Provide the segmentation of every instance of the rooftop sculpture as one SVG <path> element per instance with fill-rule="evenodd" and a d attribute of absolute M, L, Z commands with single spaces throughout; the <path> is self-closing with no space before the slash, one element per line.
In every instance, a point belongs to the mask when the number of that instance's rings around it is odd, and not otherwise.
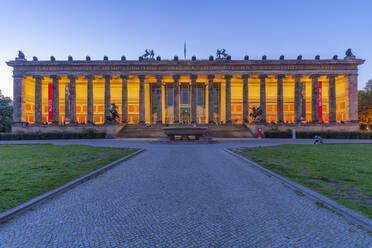
<path fill-rule="evenodd" d="M 217 49 L 216 55 L 216 59 L 220 59 L 221 60 L 223 59 L 227 59 L 229 55 L 227 54 L 225 49 Z"/>
<path fill-rule="evenodd" d="M 146 49 L 145 52 L 146 53 L 141 56 L 143 58 L 141 59 L 153 60 L 154 58 L 154 54 L 155 56 L 153 49 L 149 50 L 151 49 Z"/>

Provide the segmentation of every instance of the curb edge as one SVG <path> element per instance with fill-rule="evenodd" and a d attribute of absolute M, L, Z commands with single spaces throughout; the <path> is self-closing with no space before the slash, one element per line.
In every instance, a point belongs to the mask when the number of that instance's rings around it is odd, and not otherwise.
<path fill-rule="evenodd" d="M 145 149 L 139 149 L 139 150 L 115 161 L 102 167 L 95 170 L 85 175 L 71 181 L 65 184 L 32 199 L 23 203 L 0 214 L 0 224 L 6 221 L 11 218 L 16 216 L 28 210 L 41 203 L 62 193 L 67 191 L 76 186 L 108 170 L 120 163 L 125 161 L 145 151 Z"/>
<path fill-rule="evenodd" d="M 242 160 L 267 175 L 273 176 L 281 181 L 292 189 L 301 191 L 304 195 L 313 200 L 319 201 L 323 204 L 328 208 L 332 210 L 341 215 L 354 224 L 361 226 L 367 230 L 367 231 L 372 232 L 372 221 L 366 217 L 326 197 L 316 192 L 309 189 L 271 171 L 248 159 L 228 149 L 224 149 L 225 152 Z"/>

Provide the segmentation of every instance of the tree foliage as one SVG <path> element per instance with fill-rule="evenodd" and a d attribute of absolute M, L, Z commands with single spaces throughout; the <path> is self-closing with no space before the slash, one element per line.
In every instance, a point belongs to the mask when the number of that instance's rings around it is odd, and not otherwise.
<path fill-rule="evenodd" d="M 9 98 L 11 97 L 5 97 L 0 90 L 0 132 L 7 132 L 11 131 L 12 115 L 13 111 L 12 100 Z"/>
<path fill-rule="evenodd" d="M 358 104 L 359 120 L 361 124 L 371 126 L 372 124 L 372 79 L 367 82 L 365 87 L 364 90 L 359 91 L 358 100 Z"/>

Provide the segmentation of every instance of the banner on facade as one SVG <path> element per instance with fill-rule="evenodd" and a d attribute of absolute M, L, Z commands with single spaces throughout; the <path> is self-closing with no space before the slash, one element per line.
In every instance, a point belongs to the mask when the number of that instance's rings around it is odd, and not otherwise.
<path fill-rule="evenodd" d="M 318 81 L 318 118 L 319 122 L 322 122 L 323 121 L 322 114 L 322 81 Z"/>
<path fill-rule="evenodd" d="M 49 83 L 48 86 L 48 122 L 52 122 L 53 120 L 53 83 Z"/>

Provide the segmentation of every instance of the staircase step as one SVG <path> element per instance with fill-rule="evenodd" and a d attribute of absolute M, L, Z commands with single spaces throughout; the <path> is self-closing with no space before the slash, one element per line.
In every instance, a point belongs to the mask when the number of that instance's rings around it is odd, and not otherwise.
<path fill-rule="evenodd" d="M 157 138 L 165 136 L 162 128 L 165 126 L 159 125 L 148 126 L 138 125 L 127 125 L 118 133 L 117 137 L 124 138 Z M 243 125 L 224 125 L 216 126 L 205 126 L 208 128 L 207 132 L 211 137 L 224 138 L 250 138 L 254 137 L 254 135 L 249 128 Z"/>

